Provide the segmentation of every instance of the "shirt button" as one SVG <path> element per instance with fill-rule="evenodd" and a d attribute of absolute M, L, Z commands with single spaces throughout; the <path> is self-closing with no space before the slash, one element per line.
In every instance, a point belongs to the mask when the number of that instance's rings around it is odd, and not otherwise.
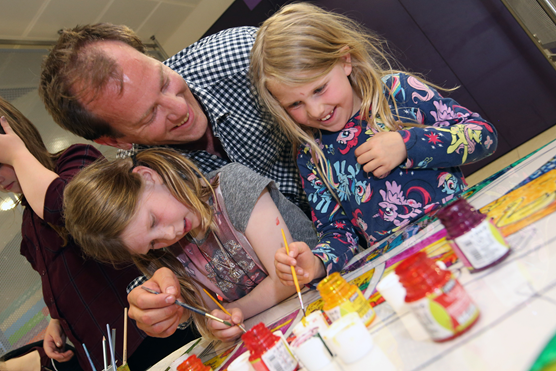
<path fill-rule="evenodd" d="M 277 182 L 275 183 L 278 189 L 280 188 L 280 182 Z"/>
<path fill-rule="evenodd" d="M 42 277 L 43 276 L 46 274 L 46 271 L 43 271 L 40 273 Z"/>
<path fill-rule="evenodd" d="M 218 157 L 215 155 L 213 155 L 210 157 L 214 160 L 216 160 Z"/>

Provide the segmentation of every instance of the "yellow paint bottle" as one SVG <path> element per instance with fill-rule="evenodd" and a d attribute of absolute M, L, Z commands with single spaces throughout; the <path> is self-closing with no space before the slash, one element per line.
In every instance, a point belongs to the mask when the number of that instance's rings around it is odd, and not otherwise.
<path fill-rule="evenodd" d="M 363 295 L 357 286 L 349 284 L 337 271 L 321 281 L 318 285 L 317 288 L 324 302 L 323 309 L 332 322 L 333 322 L 346 315 L 354 312 L 358 313 L 365 326 L 369 327 L 376 315 L 372 307 Z"/>

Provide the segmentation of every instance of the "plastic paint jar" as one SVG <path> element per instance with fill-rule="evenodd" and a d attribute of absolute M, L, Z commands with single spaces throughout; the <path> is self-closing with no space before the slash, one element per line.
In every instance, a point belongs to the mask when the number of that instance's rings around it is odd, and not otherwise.
<path fill-rule="evenodd" d="M 322 311 L 318 310 L 306 316 L 304 319 L 294 326 L 293 330 L 294 336 L 298 337 L 307 332 L 316 328 L 319 333 L 321 333 L 327 329 L 329 325 Z"/>
<path fill-rule="evenodd" d="M 201 361 L 196 355 L 192 355 L 189 357 L 177 367 L 177 371 L 212 371 L 212 368 L 209 366 L 205 366 Z"/>
<path fill-rule="evenodd" d="M 322 280 L 317 286 L 317 288 L 324 302 L 323 310 L 333 323 L 349 313 L 357 312 L 367 328 L 372 322 L 376 316 L 375 312 L 370 304 L 365 298 L 357 286 L 349 284 L 337 271 Z"/>
<path fill-rule="evenodd" d="M 298 363 L 285 342 L 278 336 L 272 333 L 263 323 L 259 323 L 241 336 L 245 345 L 250 352 L 249 360 L 256 371 L 293 371 L 297 369 Z"/>
<path fill-rule="evenodd" d="M 405 301 L 430 335 L 433 341 L 440 342 L 452 339 L 467 331 L 479 319 L 479 311 L 465 290 L 453 276 L 450 271 L 442 270 L 435 264 L 434 260 L 427 257 L 426 253 L 421 251 L 407 258 L 396 267 L 395 271 L 406 290 L 406 296 Z"/>
<path fill-rule="evenodd" d="M 340 371 L 331 354 L 318 334 L 318 329 L 316 328 L 306 331 L 295 339 L 291 344 L 292 350 L 303 365 L 307 371 Z"/>
<path fill-rule="evenodd" d="M 446 229 L 448 238 L 454 242 L 452 246 L 457 256 L 472 273 L 486 269 L 497 264 L 506 258 L 510 252 L 510 248 L 502 235 L 496 226 L 488 219 L 486 215 L 482 214 L 475 209 L 463 198 L 459 199 L 441 209 L 436 214 Z"/>

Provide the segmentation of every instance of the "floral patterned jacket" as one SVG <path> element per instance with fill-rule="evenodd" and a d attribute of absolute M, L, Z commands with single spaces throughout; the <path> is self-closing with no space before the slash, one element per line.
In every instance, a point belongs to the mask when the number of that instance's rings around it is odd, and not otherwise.
<path fill-rule="evenodd" d="M 403 122 L 424 124 L 428 127 L 405 127 L 399 131 L 407 148 L 407 158 L 405 163 L 392 170 L 388 176 L 379 179 L 363 171 L 354 154 L 355 148 L 375 134 L 366 121 L 361 121 L 358 113 L 338 132 L 321 131 L 322 138 L 319 143 L 327 160 L 326 166 L 328 179 L 341 203 L 331 194 L 320 177 L 312 160 L 309 145 L 303 145 L 298 149 L 297 162 L 302 178 L 304 188 L 309 200 L 313 221 L 319 234 L 319 244 L 312 250 L 323 262 L 328 273 L 341 270 L 357 252 L 358 236 L 365 237 L 369 246 L 429 211 L 445 203 L 466 187 L 464 177 L 458 166 L 477 161 L 494 153 L 497 146 L 497 133 L 494 127 L 477 114 L 461 106 L 452 99 L 443 97 L 434 89 L 422 83 L 414 77 L 402 73 L 386 76 L 382 81 L 392 92 L 398 111 L 398 115 L 390 98 L 390 107 L 395 117 Z M 385 127 L 377 120 L 379 126 Z"/>

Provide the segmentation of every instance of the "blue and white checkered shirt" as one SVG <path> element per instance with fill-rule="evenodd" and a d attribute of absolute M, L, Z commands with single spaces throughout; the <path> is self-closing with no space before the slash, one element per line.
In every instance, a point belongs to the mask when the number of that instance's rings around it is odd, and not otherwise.
<path fill-rule="evenodd" d="M 214 134 L 220 141 L 230 160 L 224 159 L 204 151 L 189 151 L 186 144 L 179 146 L 169 146 L 180 151 L 195 161 L 204 174 L 219 169 L 230 161 L 242 163 L 262 175 L 274 180 L 280 191 L 290 200 L 307 212 L 308 206 L 301 184 L 300 177 L 292 155 L 291 145 L 279 129 L 278 125 L 260 105 L 255 91 L 249 79 L 250 52 L 258 29 L 254 27 L 239 27 L 225 30 L 205 38 L 184 49 L 163 63 L 182 76 L 206 113 Z M 136 146 L 140 150 L 146 146 Z"/>

